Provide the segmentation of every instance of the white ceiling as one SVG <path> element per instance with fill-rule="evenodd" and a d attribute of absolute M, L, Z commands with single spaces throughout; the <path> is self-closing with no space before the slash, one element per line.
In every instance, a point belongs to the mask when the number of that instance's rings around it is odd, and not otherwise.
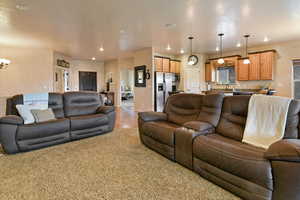
<path fill-rule="evenodd" d="M 265 36 L 269 37 L 272 42 L 300 39 L 300 0 L 294 0 L 0 0 L 0 45 L 27 45 L 45 46 L 80 59 L 88 59 L 95 57 L 99 60 L 105 60 L 128 55 L 130 51 L 153 46 L 158 53 L 165 53 L 168 43 L 172 49 L 169 53 L 178 54 L 182 47 L 187 53 L 189 47 L 188 36 L 192 34 L 195 38 L 194 45 L 194 50 L 199 53 L 214 52 L 218 42 L 217 33 L 225 32 L 224 43 L 224 49 L 234 49 L 239 41 L 243 42 L 242 35 L 248 33 L 252 35 L 250 39 L 250 46 L 262 43 Z M 98 51 L 102 44 L 105 52 Z M 177 24 L 167 28 L 165 24 Z"/>

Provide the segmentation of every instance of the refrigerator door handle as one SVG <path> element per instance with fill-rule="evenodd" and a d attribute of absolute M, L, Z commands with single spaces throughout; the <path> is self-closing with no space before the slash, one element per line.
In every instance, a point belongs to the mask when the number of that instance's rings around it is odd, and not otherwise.
<path fill-rule="evenodd" d="M 166 92 L 167 88 L 165 80 L 163 84 L 164 90 L 163 91 L 163 95 L 164 105 L 166 102 L 166 94 L 167 90 Z"/>

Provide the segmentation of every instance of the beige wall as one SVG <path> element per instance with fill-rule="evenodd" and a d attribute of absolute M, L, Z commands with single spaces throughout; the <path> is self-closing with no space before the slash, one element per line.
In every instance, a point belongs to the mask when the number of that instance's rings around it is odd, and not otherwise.
<path fill-rule="evenodd" d="M 273 88 L 277 90 L 279 96 L 293 97 L 292 87 L 292 82 L 293 78 L 292 73 L 292 59 L 300 59 L 300 41 L 294 41 L 290 42 L 287 42 L 267 45 L 250 48 L 249 51 L 256 51 L 274 49 L 277 51 L 276 65 L 274 71 L 274 81 L 239 81 L 237 87 L 240 88 L 259 88 L 265 85 L 269 85 Z M 233 51 L 231 52 L 225 52 L 224 56 L 225 55 L 241 54 L 240 51 Z M 210 55 L 211 58 L 214 55 Z"/>
<path fill-rule="evenodd" d="M 154 61 L 153 57 L 154 53 L 152 48 L 144 48 L 146 49 L 139 50 L 135 52 L 134 53 L 134 66 L 139 66 L 146 65 L 146 68 L 150 70 L 151 75 L 151 79 L 147 80 L 146 83 L 146 88 L 142 88 L 135 87 L 134 90 L 135 99 L 134 97 L 135 110 L 138 111 L 149 111 L 154 110 L 154 91 L 153 87 L 154 83 Z"/>
<path fill-rule="evenodd" d="M 11 96 L 16 94 L 27 93 L 49 92 L 53 91 L 53 84 L 54 86 L 53 77 L 53 53 L 51 49 L 38 48 L 12 47 L 0 46 L 0 56 L 11 60 L 11 63 L 6 70 L 0 70 L 0 115 L 3 115 L 5 108 L 5 101 L 6 97 Z"/>

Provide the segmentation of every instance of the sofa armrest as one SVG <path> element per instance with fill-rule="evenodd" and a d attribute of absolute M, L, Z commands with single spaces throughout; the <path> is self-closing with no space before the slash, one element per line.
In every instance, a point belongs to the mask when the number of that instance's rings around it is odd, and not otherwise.
<path fill-rule="evenodd" d="M 300 140 L 298 139 L 285 139 L 280 141 L 279 141 L 271 145 L 265 153 L 265 158 L 269 159 L 270 160 L 285 161 L 300 162 Z"/>
<path fill-rule="evenodd" d="M 17 125 L 21 125 L 25 122 L 24 121 L 21 117 L 14 115 L 7 115 L 9 116 L 1 117 L 0 120 L 0 124 L 8 124 Z"/>
<path fill-rule="evenodd" d="M 167 116 L 166 113 L 160 112 L 142 112 L 138 113 L 139 118 L 146 122 L 151 121 L 165 121 L 167 120 Z"/>
<path fill-rule="evenodd" d="M 102 106 L 97 109 L 97 113 L 100 113 L 107 114 L 115 111 L 115 107 L 111 106 Z"/>
<path fill-rule="evenodd" d="M 188 129 L 191 129 L 197 132 L 208 132 L 206 131 L 210 130 L 214 129 L 213 125 L 210 124 L 210 123 L 199 121 L 189 121 L 191 122 L 187 122 L 183 124 L 184 127 Z"/>

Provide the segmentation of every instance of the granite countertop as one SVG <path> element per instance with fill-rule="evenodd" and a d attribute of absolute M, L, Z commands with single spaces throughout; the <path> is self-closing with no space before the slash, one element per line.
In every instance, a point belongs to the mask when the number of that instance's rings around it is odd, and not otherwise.
<path fill-rule="evenodd" d="M 209 92 L 215 92 L 220 93 L 218 92 L 227 93 L 239 92 L 250 93 L 259 93 L 260 89 L 234 89 L 236 90 L 228 89 L 213 89 L 209 91 L 204 91 L 208 93 Z"/>

